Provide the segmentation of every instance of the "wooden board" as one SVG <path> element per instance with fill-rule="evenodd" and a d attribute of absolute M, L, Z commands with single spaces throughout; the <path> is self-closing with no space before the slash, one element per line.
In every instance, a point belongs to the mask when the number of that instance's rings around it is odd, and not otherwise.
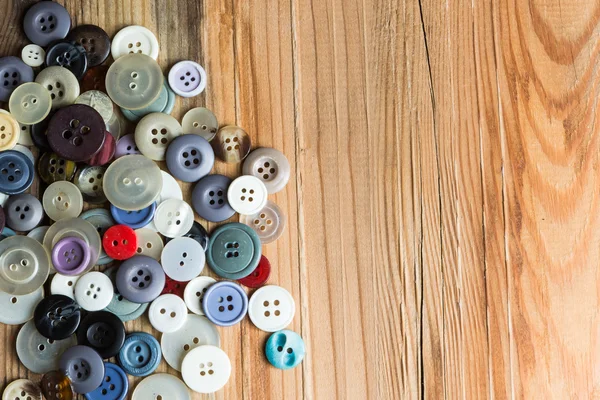
<path fill-rule="evenodd" d="M 285 152 L 292 166 L 292 178 L 285 190 L 272 197 L 289 218 L 284 236 L 263 250 L 275 267 L 270 282 L 288 288 L 298 307 L 291 328 L 305 337 L 308 353 L 302 366 L 286 373 L 268 366 L 262 351 L 267 335 L 246 321 L 232 328 L 220 329 L 223 347 L 232 360 L 233 374 L 225 389 L 207 398 L 242 399 L 591 398 L 600 397 L 598 283 L 600 170 L 598 130 L 595 118 L 600 83 L 598 42 L 600 7 L 596 1 L 516 0 L 442 2 L 429 0 L 264 0 L 258 1 L 168 0 L 63 0 L 75 24 L 94 23 L 112 35 L 123 26 L 140 23 L 156 33 L 162 49 L 158 60 L 165 71 L 176 61 L 193 58 L 205 66 L 210 79 L 202 96 L 178 100 L 173 115 L 179 119 L 190 108 L 201 105 L 213 109 L 222 124 L 239 124 L 251 134 L 254 146 L 273 146 Z M 0 0 L 0 55 L 18 55 L 26 41 L 20 28 L 24 11 L 33 1 Z M 1 327 L 4 361 L 0 363 L 0 384 L 31 375 L 18 361 L 13 347 L 18 327 Z M 146 317 L 128 324 L 128 329 L 154 333 Z M 214 171 L 235 176 L 241 168 L 219 163 Z M 177 374 L 163 362 L 158 371 Z"/>

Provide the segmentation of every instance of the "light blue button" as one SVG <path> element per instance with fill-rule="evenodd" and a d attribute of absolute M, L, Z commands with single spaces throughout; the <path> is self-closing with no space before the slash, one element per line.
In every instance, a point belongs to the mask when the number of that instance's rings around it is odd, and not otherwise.
<path fill-rule="evenodd" d="M 85 394 L 86 400 L 124 400 L 127 395 L 129 386 L 128 380 L 126 375 L 122 369 L 119 366 L 112 363 L 105 362 L 105 374 L 101 385 L 92 392 Z"/>
<path fill-rule="evenodd" d="M 133 211 L 129 211 L 123 210 L 111 204 L 110 208 L 111 214 L 116 222 L 120 224 L 126 225 L 133 229 L 138 229 L 148 225 L 153 218 L 156 210 L 156 203 L 152 203 L 151 205 L 141 210 Z"/>
<path fill-rule="evenodd" d="M 272 334 L 266 342 L 265 350 L 265 354 L 269 362 L 275 367 L 284 370 L 293 368 L 301 363 L 305 355 L 305 345 L 303 339 L 295 332 L 288 330 L 282 330 Z"/>
<path fill-rule="evenodd" d="M 122 113 L 129 121 L 136 122 L 145 116 L 151 113 L 162 112 L 160 113 L 170 114 L 174 108 L 175 100 L 175 94 L 168 85 L 168 81 L 165 77 L 163 81 L 163 87 L 157 99 L 146 107 L 139 110 L 130 110 L 121 108 Z"/>
<path fill-rule="evenodd" d="M 0 233 L 0 241 L 8 237 L 12 236 L 16 236 L 16 232 L 13 230 L 7 227 L 4 227 Z"/>
<path fill-rule="evenodd" d="M 117 357 L 119 363 L 126 373 L 133 376 L 146 376 L 155 371 L 159 364 L 162 356 L 159 342 L 150 334 L 142 332 L 137 332 L 127 336 L 123 345 Z"/>

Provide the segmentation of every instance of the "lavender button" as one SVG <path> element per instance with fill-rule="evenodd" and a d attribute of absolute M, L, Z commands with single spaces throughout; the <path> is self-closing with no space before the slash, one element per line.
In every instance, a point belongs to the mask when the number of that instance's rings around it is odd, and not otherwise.
<path fill-rule="evenodd" d="M 92 251 L 85 241 L 76 237 L 65 237 L 56 243 L 52 251 L 52 262 L 56 270 L 61 274 L 74 276 L 83 273 L 90 260 Z"/>
<path fill-rule="evenodd" d="M 116 159 L 123 156 L 128 155 L 137 154 L 141 154 L 136 145 L 134 136 L 133 134 L 129 134 L 120 138 L 117 143 L 115 152 L 114 157 Z"/>
<path fill-rule="evenodd" d="M 210 286 L 204 295 L 202 304 L 205 315 L 210 321 L 219 326 L 231 326 L 236 324 L 242 320 L 246 314 L 248 309 L 248 297 L 244 290 L 238 285 L 232 282 L 226 281 L 221 281 Z"/>

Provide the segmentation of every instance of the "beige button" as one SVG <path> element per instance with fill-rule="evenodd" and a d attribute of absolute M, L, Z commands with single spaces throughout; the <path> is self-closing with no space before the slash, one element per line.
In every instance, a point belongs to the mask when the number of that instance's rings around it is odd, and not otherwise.
<path fill-rule="evenodd" d="M 164 247 L 163 241 L 158 233 L 150 229 L 146 228 L 140 228 L 135 231 L 137 238 L 138 246 L 137 251 L 137 255 L 143 255 L 148 256 L 157 260 L 160 260 L 161 254 Z"/>
<path fill-rule="evenodd" d="M 163 83 L 164 77 L 160 67 L 154 59 L 144 54 L 127 54 L 117 59 L 110 67 L 106 76 L 106 88 L 108 94 L 115 104 L 126 109 L 133 110 L 141 109 L 153 103 L 160 94 L 163 87 Z"/>
<path fill-rule="evenodd" d="M 258 212 L 252 215 L 240 215 L 240 222 L 252 228 L 258 235 L 262 243 L 265 244 L 271 243 L 279 238 L 283 232 L 286 223 L 286 219 L 285 215 L 277 205 L 273 201 L 268 200 L 266 205 Z"/>
<path fill-rule="evenodd" d="M 73 183 L 66 181 L 57 181 L 48 186 L 48 187 L 44 192 L 42 202 L 44 210 L 50 219 L 57 221 L 66 218 L 71 218 L 79 216 L 81 214 L 83 206 L 83 200 L 81 192 Z"/>
<path fill-rule="evenodd" d="M 50 265 L 50 258 L 48 253 L 40 243 L 34 239 L 26 236 L 12 236 L 0 241 L 0 290 L 7 293 L 17 295 L 23 295 L 31 293 L 40 288 L 48 277 Z"/>
<path fill-rule="evenodd" d="M 288 182 L 290 177 L 290 165 L 288 160 L 284 154 L 278 150 L 271 148 L 258 148 L 250 153 L 244 162 L 242 172 L 245 175 L 253 175 L 263 181 L 269 194 L 276 193 L 283 189 Z"/>
<path fill-rule="evenodd" d="M 185 134 L 193 133 L 201 136 L 208 141 L 212 141 L 218 130 L 218 122 L 216 117 L 212 111 L 203 107 L 198 107 L 190 110 L 185 114 L 182 120 L 182 127 Z"/>
<path fill-rule="evenodd" d="M 159 48 L 159 44 L 155 35 L 148 29 L 142 26 L 132 25 L 121 29 L 114 37 L 111 44 L 111 53 L 114 60 L 116 60 L 125 55 L 134 53 L 147 55 L 154 59 L 158 58 Z"/>
<path fill-rule="evenodd" d="M 43 245 L 47 252 L 51 253 L 52 249 L 57 242 L 66 237 L 76 237 L 86 242 L 92 251 L 92 256 L 84 272 L 90 271 L 97 262 L 101 247 L 101 238 L 96 228 L 89 222 L 80 218 L 64 218 L 54 223 L 47 231 L 43 240 Z"/>
<path fill-rule="evenodd" d="M 106 124 L 108 125 L 113 117 L 114 113 L 114 107 L 113 103 L 108 95 L 100 91 L 94 90 L 83 92 L 75 101 L 75 104 L 82 104 L 87 105 L 95 109 L 101 116 Z"/>
<path fill-rule="evenodd" d="M 9 100 L 9 109 L 13 117 L 21 124 L 32 125 L 41 122 L 50 112 L 52 104 L 50 93 L 41 84 L 34 82 L 29 82 L 21 85 L 14 90 Z"/>
<path fill-rule="evenodd" d="M 15 118 L 11 115 L 7 113 L 0 113 L 0 151 L 8 150 L 13 148 L 17 143 L 19 139 L 20 135 L 20 128 L 18 123 Z"/>
<path fill-rule="evenodd" d="M 42 400 L 42 393 L 40 387 L 31 381 L 27 379 L 17 379 L 9 384 L 5 389 L 2 395 L 2 400 Z"/>
<path fill-rule="evenodd" d="M 63 107 L 67 105 L 73 104 L 80 93 L 80 88 L 78 80 L 72 72 L 65 68 L 58 66 L 51 66 L 42 70 L 37 76 L 35 82 L 39 83 L 49 91 L 52 101 L 52 109 Z"/>
<path fill-rule="evenodd" d="M 18 141 L 18 145 L 19 144 L 26 146 L 32 146 L 33 144 L 30 133 L 30 126 L 19 123 L 20 129 L 20 133 Z M 11 114 L 9 112 L 3 109 L 0 109 L 0 113 L 9 114 Z"/>
<path fill-rule="evenodd" d="M 135 142 L 140 152 L 150 159 L 157 161 L 161 161 L 165 159 L 166 150 L 170 142 L 176 137 L 182 135 L 182 128 L 178 121 L 173 117 L 167 114 L 159 113 L 151 113 L 142 118 L 135 129 Z"/>
<path fill-rule="evenodd" d="M 30 44 L 25 46 L 22 50 L 21 56 L 23 61 L 28 65 L 32 67 L 37 67 L 41 66 L 44 62 L 45 58 L 45 52 L 43 48 L 38 45 L 34 44 Z"/>
<path fill-rule="evenodd" d="M 211 142 L 214 152 L 216 157 L 228 163 L 236 163 L 242 161 L 249 153 L 251 146 L 251 140 L 249 135 L 240 127 L 231 125 L 221 128 Z"/>

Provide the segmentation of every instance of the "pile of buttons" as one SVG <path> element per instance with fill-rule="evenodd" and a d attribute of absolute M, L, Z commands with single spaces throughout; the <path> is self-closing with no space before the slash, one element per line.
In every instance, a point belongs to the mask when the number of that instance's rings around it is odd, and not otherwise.
<path fill-rule="evenodd" d="M 190 390 L 211 394 L 226 385 L 232 368 L 228 355 L 221 349 L 218 327 L 237 325 L 247 315 L 256 327 L 271 334 L 264 348 L 266 359 L 276 368 L 289 369 L 301 364 L 305 351 L 302 337 L 286 329 L 295 315 L 295 301 L 285 288 L 267 284 L 272 268 L 261 247 L 278 239 L 285 226 L 285 215 L 267 196 L 283 189 L 290 178 L 290 165 L 284 154 L 273 148 L 251 149 L 250 136 L 239 126 L 219 126 L 215 115 L 206 108 L 191 108 L 180 121 L 170 115 L 178 96 L 193 97 L 204 91 L 207 79 L 205 70 L 195 61 L 180 61 L 171 67 L 166 78 L 156 60 L 160 50 L 154 33 L 141 26 L 126 26 L 111 39 L 101 27 L 85 25 L 72 28 L 68 11 L 56 2 L 44 1 L 33 5 L 24 16 L 24 31 L 31 43 L 24 47 L 20 57 L 0 57 L 0 101 L 8 102 L 8 109 L 0 112 L 0 323 L 22 325 L 15 341 L 19 361 L 32 372 L 43 375 L 39 384 L 22 378 L 5 387 L 3 399 L 72 399 L 77 392 L 89 399 L 190 399 Z M 242 163 L 242 175 L 234 179 L 211 173 L 215 161 Z M 139 318 L 146 313 L 159 338 L 144 332 L 126 332 L 124 322 Z M 195 214 L 209 222 L 225 222 L 239 213 L 239 222 L 222 223 L 210 234 L 195 219 Z M 153 374 L 162 359 L 182 376 Z M 193 183 L 191 206 L 185 201 L 178 181 Z M 33 183 L 37 165 L 40 199 L 26 193 Z M 130 396 L 127 375 L 144 377 Z M 201 275 L 206 263 L 221 280 Z M 136 124 L 134 133 L 124 134 L 126 119 Z M 244 287 L 256 289 L 249 298 Z M 37 161 L 29 147 L 36 147 Z"/>

